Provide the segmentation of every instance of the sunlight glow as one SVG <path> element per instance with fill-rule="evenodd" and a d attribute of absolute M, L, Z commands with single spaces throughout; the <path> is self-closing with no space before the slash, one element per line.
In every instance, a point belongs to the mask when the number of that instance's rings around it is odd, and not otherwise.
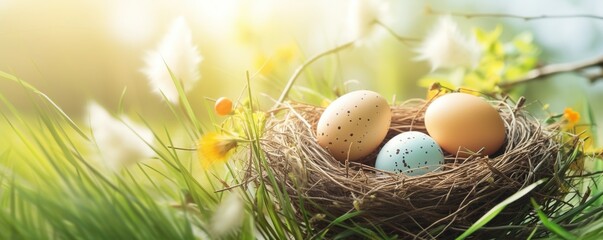
<path fill-rule="evenodd" d="M 111 34 L 120 41 L 133 45 L 138 44 L 146 39 L 150 38 L 154 31 L 153 25 L 154 27 L 156 23 L 151 6 L 154 5 L 141 1 L 118 1 L 117 3 L 110 5 L 111 7 L 107 12 L 107 22 L 110 34 Z"/>

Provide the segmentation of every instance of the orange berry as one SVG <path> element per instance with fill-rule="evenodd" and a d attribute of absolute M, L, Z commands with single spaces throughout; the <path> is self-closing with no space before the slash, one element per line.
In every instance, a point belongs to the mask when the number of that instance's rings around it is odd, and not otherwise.
<path fill-rule="evenodd" d="M 576 111 L 575 111 L 571 108 L 566 108 L 565 107 L 563 116 L 568 120 L 569 124 L 576 124 L 580 119 L 580 114 Z"/>
<path fill-rule="evenodd" d="M 215 111 L 218 115 L 223 116 L 230 114 L 232 110 L 232 101 L 228 98 L 224 97 L 220 97 L 216 102 L 214 108 Z"/>

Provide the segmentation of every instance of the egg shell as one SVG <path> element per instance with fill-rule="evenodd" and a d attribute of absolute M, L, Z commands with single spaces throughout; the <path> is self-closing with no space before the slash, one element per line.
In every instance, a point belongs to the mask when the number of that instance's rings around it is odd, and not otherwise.
<path fill-rule="evenodd" d="M 434 100 L 427 108 L 425 114 L 425 126 L 430 136 L 447 152 L 462 157 L 466 157 L 481 150 L 481 155 L 491 155 L 498 151 L 504 143 L 506 135 L 505 132 L 505 125 L 498 111 L 491 105 L 482 98 L 472 95 L 464 93 L 451 93 L 442 96 Z"/>
<path fill-rule="evenodd" d="M 346 94 L 338 98 L 327 107 L 322 114 L 317 124 L 317 139 L 319 144 L 330 152 L 333 157 L 340 161 L 345 161 L 349 157 L 349 161 L 356 161 L 361 162 L 366 156 L 375 151 L 384 139 L 389 129 L 391 118 L 391 109 L 385 98 L 376 92 L 365 90 L 358 90 Z"/>
<path fill-rule="evenodd" d="M 444 155 L 439 145 L 429 136 L 421 132 L 413 131 L 398 134 L 387 142 L 380 151 L 376 159 L 375 168 L 396 173 L 403 173 L 410 176 L 416 176 L 425 174 L 437 170 L 444 162 Z"/>

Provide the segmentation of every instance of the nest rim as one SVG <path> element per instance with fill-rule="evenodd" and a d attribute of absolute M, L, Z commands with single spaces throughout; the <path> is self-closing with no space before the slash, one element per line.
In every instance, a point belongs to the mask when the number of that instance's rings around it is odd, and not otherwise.
<path fill-rule="evenodd" d="M 557 165 L 564 156 L 560 152 L 563 145 L 558 139 L 558 128 L 544 126 L 517 104 L 507 99 L 488 101 L 503 117 L 506 130 L 505 144 L 494 156 L 480 156 L 475 154 L 465 158 L 447 154 L 441 170 L 417 176 L 410 176 L 379 170 L 370 165 L 382 145 L 398 133 L 411 130 L 426 133 L 423 123 L 423 114 L 429 102 L 421 99 L 412 99 L 399 104 L 390 106 L 392 110 L 392 121 L 387 137 L 375 152 L 360 162 L 339 162 L 316 142 L 316 123 L 324 108 L 301 103 L 287 103 L 283 108 L 276 110 L 268 120 L 261 143 L 271 169 L 283 180 L 281 184 L 293 199 L 307 199 L 311 202 L 295 206 L 304 209 L 313 214 L 324 213 L 336 216 L 355 210 L 364 210 L 359 222 L 379 223 L 391 232 L 427 238 L 439 236 L 445 232 L 465 228 L 497 203 L 518 190 L 543 178 L 552 178 L 559 175 Z M 559 208 L 558 198 L 563 194 L 560 190 L 560 185 L 548 183 L 529 194 L 551 210 Z M 519 205 L 509 210 L 509 214 L 522 215 L 528 222 L 535 219 L 532 210 Z M 431 231 L 440 226 L 445 226 L 435 234 Z"/>

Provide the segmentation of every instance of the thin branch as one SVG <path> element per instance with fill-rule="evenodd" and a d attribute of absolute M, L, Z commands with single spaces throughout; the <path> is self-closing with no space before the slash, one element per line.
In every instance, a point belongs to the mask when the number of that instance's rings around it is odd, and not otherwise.
<path fill-rule="evenodd" d="M 289 79 L 284 89 L 273 108 L 273 109 L 278 107 L 284 101 L 296 80 L 307 67 L 319 59 L 323 57 L 340 51 L 350 47 L 354 46 L 356 40 L 348 42 L 318 54 L 309 59 L 297 68 L 294 73 Z"/>
<path fill-rule="evenodd" d="M 507 89 L 517 85 L 541 79 L 545 77 L 561 73 L 574 72 L 593 67 L 603 67 L 603 56 L 599 56 L 594 58 L 575 62 L 564 63 L 552 64 L 537 68 L 530 71 L 523 77 L 519 79 L 512 80 L 499 84 L 499 87 Z"/>
<path fill-rule="evenodd" d="M 375 24 L 383 28 L 391 35 L 399 41 L 403 43 L 408 45 L 409 42 L 418 42 L 422 40 L 417 38 L 406 37 L 399 35 L 392 29 L 388 26 L 381 22 L 382 21 L 375 20 Z"/>
<path fill-rule="evenodd" d="M 283 91 L 275 104 L 272 109 L 276 109 L 285 99 L 293 86 L 296 80 L 307 67 L 319 59 L 323 57 L 340 51 L 350 47 L 354 46 L 357 40 L 353 40 L 351 41 L 335 47 L 324 52 L 318 54 L 309 59 L 297 68 L 294 73 L 289 79 Z M 389 27 L 383 23 L 378 20 L 374 20 L 374 24 L 384 28 L 387 32 L 398 40 L 407 45 L 410 42 L 417 42 L 422 40 L 416 38 L 406 37 L 399 35 Z"/>
<path fill-rule="evenodd" d="M 188 148 L 182 147 L 170 146 L 166 146 L 169 148 L 177 150 L 192 151 L 197 151 L 197 148 Z"/>
<path fill-rule="evenodd" d="M 599 15 L 589 14 L 569 14 L 565 15 L 561 14 L 555 15 L 556 14 L 549 15 L 545 14 L 541 15 L 527 16 L 511 14 L 499 13 L 476 13 L 454 12 L 448 12 L 450 13 L 443 12 L 427 7 L 425 11 L 428 14 L 444 15 L 445 14 L 458 17 L 464 17 L 468 19 L 473 18 L 507 18 L 520 19 L 526 21 L 536 20 L 551 19 L 556 19 L 579 18 L 586 18 L 590 19 L 603 20 L 603 16 Z"/>
<path fill-rule="evenodd" d="M 596 80 L 603 79 L 603 69 L 599 69 L 599 71 L 597 72 L 584 72 L 583 74 L 586 78 L 590 80 L 590 82 L 595 82 Z"/>

